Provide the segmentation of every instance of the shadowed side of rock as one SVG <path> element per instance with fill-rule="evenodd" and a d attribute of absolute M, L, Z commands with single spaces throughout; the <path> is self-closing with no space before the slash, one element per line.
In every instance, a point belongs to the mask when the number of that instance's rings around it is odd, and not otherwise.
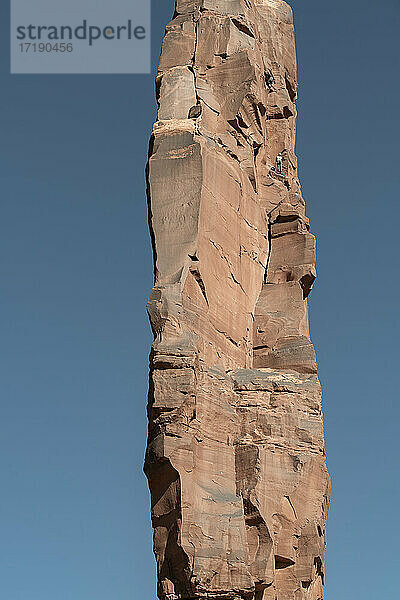
<path fill-rule="evenodd" d="M 310 231 L 297 174 L 295 147 L 297 81 L 292 11 L 283 0 L 177 0 L 174 18 L 166 29 L 156 84 L 159 109 L 150 144 L 148 171 L 149 220 L 154 249 L 155 281 L 147 308 L 155 337 L 150 357 L 149 430 L 145 469 L 152 497 L 152 518 L 160 600 L 319 600 L 323 599 L 325 532 L 329 495 L 329 478 L 326 470 L 320 388 L 316 373 L 316 357 L 309 333 L 307 299 L 315 279 L 315 240 Z"/>

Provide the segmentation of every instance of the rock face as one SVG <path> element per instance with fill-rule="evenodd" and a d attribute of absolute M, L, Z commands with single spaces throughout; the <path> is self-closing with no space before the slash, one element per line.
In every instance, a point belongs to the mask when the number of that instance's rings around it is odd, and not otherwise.
<path fill-rule="evenodd" d="M 158 571 L 158 595 L 161 600 L 318 600 L 323 599 L 325 531 L 330 485 L 325 462 L 320 390 L 314 350 L 309 336 L 307 298 L 315 279 L 315 239 L 310 233 L 297 173 L 295 142 L 297 84 L 293 21 L 290 7 L 281 0 L 177 0 L 175 15 L 166 30 L 157 80 L 159 111 L 151 139 L 148 170 L 149 219 L 154 251 L 155 283 L 147 306 L 155 338 L 150 359 L 149 432 L 145 469 L 151 491 L 154 546 Z"/>

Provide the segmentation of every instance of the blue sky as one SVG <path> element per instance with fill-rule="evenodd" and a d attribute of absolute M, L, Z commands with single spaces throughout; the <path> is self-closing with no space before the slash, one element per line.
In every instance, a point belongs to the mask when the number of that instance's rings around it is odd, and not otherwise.
<path fill-rule="evenodd" d="M 142 468 L 146 431 L 147 366 L 151 335 L 144 307 L 152 284 L 152 257 L 147 225 L 144 176 L 148 139 L 155 113 L 153 76 L 9 76 L 8 8 L 1 4 L 0 164 L 2 187 L 0 230 L 1 282 L 0 290 L 1 374 L 0 468 L 2 493 L 0 499 L 0 595 L 8 600 L 150 600 L 155 598 L 155 568 L 152 554 L 148 494 Z M 398 372 L 398 226 L 399 52 L 400 5 L 394 0 L 376 2 L 293 0 L 297 37 L 300 89 L 297 149 L 303 190 L 313 231 L 317 234 L 319 278 L 311 296 L 311 331 L 318 354 L 324 398 L 328 464 L 334 485 L 328 532 L 326 600 L 397 598 L 399 520 L 397 506 L 399 493 L 397 376 Z M 153 61 L 156 65 L 163 28 L 172 14 L 172 1 L 153 0 Z"/>

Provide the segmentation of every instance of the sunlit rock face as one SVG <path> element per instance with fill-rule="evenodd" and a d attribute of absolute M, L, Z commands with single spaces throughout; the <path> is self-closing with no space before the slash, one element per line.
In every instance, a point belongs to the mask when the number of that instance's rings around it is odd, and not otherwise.
<path fill-rule="evenodd" d="M 155 283 L 147 306 L 155 338 L 150 357 L 149 430 L 145 469 L 151 491 L 154 546 L 158 571 L 158 595 L 161 600 L 318 600 L 323 599 L 325 532 L 330 480 L 326 470 L 320 389 L 314 349 L 309 336 L 307 298 L 315 279 L 315 239 L 310 232 L 298 177 L 295 150 L 297 79 L 292 9 L 281 0 L 177 0 L 174 18 L 166 29 L 156 84 L 159 109 L 150 144 L 148 171 L 149 220 L 154 249 Z"/>

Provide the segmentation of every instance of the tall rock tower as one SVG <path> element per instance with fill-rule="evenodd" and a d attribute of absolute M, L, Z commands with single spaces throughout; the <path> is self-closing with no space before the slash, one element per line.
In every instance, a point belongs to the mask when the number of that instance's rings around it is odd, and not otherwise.
<path fill-rule="evenodd" d="M 159 108 L 151 139 L 148 172 L 149 219 L 154 249 L 155 281 L 148 306 L 154 337 L 150 360 L 149 431 L 145 468 L 151 492 L 154 545 L 158 571 L 158 595 L 161 600 L 319 600 L 323 599 L 325 531 L 330 488 L 325 459 L 320 387 L 314 350 L 309 334 L 307 298 L 315 279 L 315 238 L 311 235 L 297 173 L 295 146 L 297 80 L 293 21 L 290 7 L 283 0 L 177 0 L 174 19 L 167 25 L 156 83 Z"/>

